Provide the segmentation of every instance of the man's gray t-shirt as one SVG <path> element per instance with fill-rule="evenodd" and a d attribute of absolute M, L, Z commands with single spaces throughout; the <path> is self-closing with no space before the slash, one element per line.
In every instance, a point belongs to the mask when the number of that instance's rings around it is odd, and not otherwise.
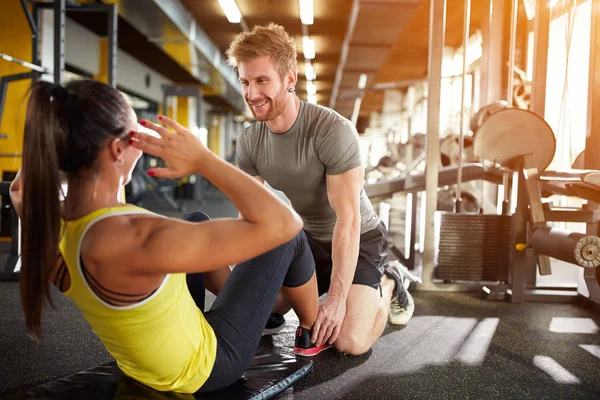
<path fill-rule="evenodd" d="M 304 220 L 304 229 L 315 239 L 322 242 L 331 242 L 336 221 L 336 215 L 328 201 L 326 182 L 326 175 L 338 175 L 360 166 L 361 162 L 357 132 L 352 123 L 331 109 L 301 101 L 299 113 L 294 125 L 285 133 L 272 133 L 265 122 L 257 122 L 245 129 L 238 140 L 237 155 L 237 164 L 244 171 L 253 176 L 259 175 L 272 187 L 283 192 L 290 201 L 293 208 Z M 361 234 L 377 228 L 379 220 L 363 188 L 361 188 L 360 196 Z"/>

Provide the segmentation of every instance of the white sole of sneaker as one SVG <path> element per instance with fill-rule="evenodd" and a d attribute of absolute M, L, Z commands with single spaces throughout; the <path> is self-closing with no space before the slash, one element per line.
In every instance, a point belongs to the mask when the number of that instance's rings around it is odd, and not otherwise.
<path fill-rule="evenodd" d="M 402 314 L 394 315 L 393 316 L 391 312 L 388 316 L 388 320 L 390 324 L 397 325 L 405 325 L 409 322 L 413 315 L 415 306 L 414 305 L 414 300 L 411 294 L 408 291 L 407 294 L 409 301 L 408 305 L 406 309 Z"/>

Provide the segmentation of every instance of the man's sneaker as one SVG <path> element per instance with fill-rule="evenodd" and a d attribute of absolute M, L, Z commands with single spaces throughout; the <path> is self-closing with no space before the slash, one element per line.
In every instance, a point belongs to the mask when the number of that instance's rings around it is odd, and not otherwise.
<path fill-rule="evenodd" d="M 269 318 L 263 331 L 263 336 L 273 335 L 281 331 L 285 326 L 286 321 L 283 315 L 278 313 L 272 313 Z"/>
<path fill-rule="evenodd" d="M 296 331 L 295 344 L 293 351 L 296 355 L 309 357 L 314 356 L 327 349 L 334 346 L 329 344 L 325 344 L 318 346 L 311 342 L 311 330 L 299 326 Z"/>
<path fill-rule="evenodd" d="M 388 277 L 393 280 L 395 284 L 390 305 L 390 311 L 388 316 L 388 320 L 391 324 L 398 325 L 406 325 L 411 318 L 414 312 L 414 300 L 411 294 L 408 292 L 407 287 L 410 283 L 410 279 L 406 277 L 403 270 L 399 267 L 397 262 L 389 262 L 384 267 L 384 274 Z"/>

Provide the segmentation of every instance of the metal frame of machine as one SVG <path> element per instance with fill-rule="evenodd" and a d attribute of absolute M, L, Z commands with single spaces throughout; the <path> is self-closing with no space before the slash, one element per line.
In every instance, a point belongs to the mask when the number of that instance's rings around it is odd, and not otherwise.
<path fill-rule="evenodd" d="M 96 3 L 88 4 L 80 4 L 67 0 L 56 0 L 52 3 L 45 3 L 27 0 L 20 0 L 24 12 L 32 33 L 32 59 L 31 63 L 7 57 L 5 59 L 18 63 L 32 70 L 32 72 L 11 75 L 0 78 L 0 123 L 1 121 L 9 82 L 26 79 L 36 80 L 43 74 L 49 73 L 46 69 L 40 66 L 40 36 L 39 32 L 40 14 L 41 9 L 54 9 L 54 82 L 62 85 L 65 69 L 65 21 L 67 12 L 98 12 L 107 14 L 108 34 L 108 83 L 116 88 L 117 43 L 118 15 L 116 5 Z M 20 222 L 13 209 L 11 216 L 11 248 L 8 260 L 0 271 L 0 280 L 17 280 L 19 276 L 20 264 Z M 2 154 L 2 156 L 20 157 L 22 155 L 8 154 Z M 8 195 L 8 189 L 3 189 L 2 194 Z M 28 8 L 27 4 L 31 4 L 32 12 Z M 9 185 L 9 182 L 2 182 L 2 185 Z"/>

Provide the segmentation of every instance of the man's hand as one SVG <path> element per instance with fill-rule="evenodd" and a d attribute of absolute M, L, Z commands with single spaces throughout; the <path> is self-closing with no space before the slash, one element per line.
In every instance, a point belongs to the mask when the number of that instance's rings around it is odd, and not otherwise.
<path fill-rule="evenodd" d="M 337 340 L 346 312 L 346 300 L 338 297 L 328 296 L 326 298 L 319 307 L 317 319 L 313 327 L 311 341 L 319 346 L 325 343 L 333 344 Z"/>

